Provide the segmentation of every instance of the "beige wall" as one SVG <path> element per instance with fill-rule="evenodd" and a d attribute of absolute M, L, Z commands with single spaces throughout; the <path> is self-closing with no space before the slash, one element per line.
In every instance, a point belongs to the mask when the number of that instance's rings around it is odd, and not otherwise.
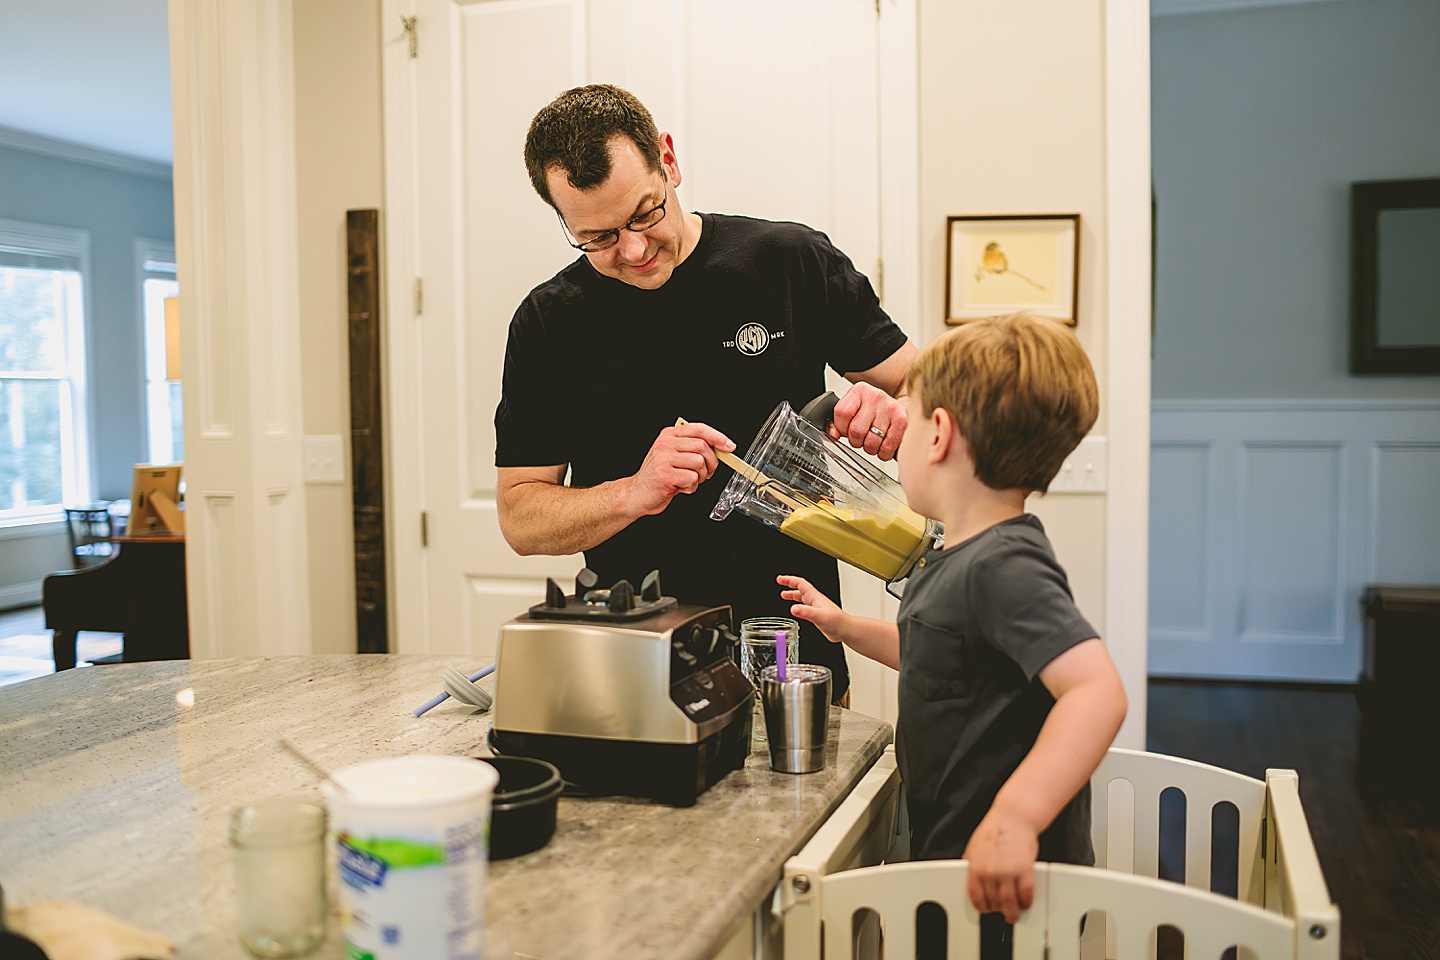
<path fill-rule="evenodd" d="M 355 598 L 349 452 L 348 312 L 346 274 L 346 210 L 383 206 L 379 0 L 296 0 L 294 6 L 301 337 L 303 385 L 303 428 L 306 435 L 341 435 L 346 449 L 346 483 L 306 485 L 310 567 L 310 596 L 313 644 L 316 653 L 355 652 Z"/>
<path fill-rule="evenodd" d="M 928 340 L 943 331 L 946 216 L 1011 213 L 1080 213 L 1082 222 L 1077 334 L 1094 362 L 1101 387 L 1102 411 L 1094 433 L 1106 434 L 1106 227 L 1103 3 L 1099 0 L 1040 0 L 1024 4 L 995 4 L 964 0 L 920 0 L 920 189 L 922 244 L 922 335 Z M 1105 627 L 1105 496 L 1053 494 L 1031 499 L 1029 508 L 1044 520 L 1083 612 L 1103 634 Z"/>

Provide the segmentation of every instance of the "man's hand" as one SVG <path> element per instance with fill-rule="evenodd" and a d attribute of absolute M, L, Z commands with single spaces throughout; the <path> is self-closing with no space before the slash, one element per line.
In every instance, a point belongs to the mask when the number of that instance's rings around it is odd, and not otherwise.
<path fill-rule="evenodd" d="M 905 402 L 894 398 L 877 387 L 865 382 L 854 384 L 839 400 L 834 410 L 830 434 L 835 439 L 846 439 L 853 447 L 860 448 L 882 460 L 893 459 L 902 439 L 907 422 L 907 411 Z"/>
<path fill-rule="evenodd" d="M 981 913 L 1001 912 L 1009 923 L 1017 922 L 1021 912 L 1032 905 L 1034 890 L 1034 866 L 1038 851 L 1038 836 L 1034 829 L 1018 818 L 1008 818 L 999 814 L 992 808 L 971 837 L 963 857 L 970 862 L 968 891 L 974 907 Z"/>
<path fill-rule="evenodd" d="M 736 445 L 720 432 L 702 423 L 687 423 L 663 429 L 655 440 L 636 474 L 629 479 L 629 499 L 631 510 L 635 515 L 651 515 L 661 513 L 676 495 L 694 493 L 700 484 L 711 477 L 719 467 L 714 448 L 732 452 Z"/>
<path fill-rule="evenodd" d="M 791 614 L 796 617 L 812 623 L 832 642 L 841 642 L 845 623 L 849 616 L 842 609 L 805 579 L 797 576 L 779 575 L 776 579 L 780 585 L 787 588 L 781 592 L 782 599 L 792 601 Z"/>

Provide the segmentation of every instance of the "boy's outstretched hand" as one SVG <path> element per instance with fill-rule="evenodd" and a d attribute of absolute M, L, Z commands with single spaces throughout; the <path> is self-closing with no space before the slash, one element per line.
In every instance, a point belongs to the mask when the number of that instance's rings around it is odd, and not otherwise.
<path fill-rule="evenodd" d="M 997 816 L 993 808 L 973 833 L 964 853 L 964 859 L 970 861 L 968 891 L 974 907 L 981 913 L 1001 912 L 1009 923 L 1017 922 L 1021 912 L 1032 905 L 1034 890 L 1034 866 L 1038 851 L 1038 838 L 1036 832 L 1022 820 Z"/>
<path fill-rule="evenodd" d="M 783 588 L 781 598 L 792 602 L 791 615 L 815 625 L 831 643 L 843 643 L 855 652 L 895 669 L 899 668 L 899 641 L 898 628 L 894 622 L 855 616 L 846 612 L 805 579 L 797 576 L 780 575 L 775 579 Z"/>
<path fill-rule="evenodd" d="M 778 584 L 787 589 L 781 591 L 781 598 L 792 602 L 791 612 L 793 616 L 812 623 L 832 642 L 841 642 L 842 623 L 847 616 L 842 609 L 805 579 L 797 576 L 779 575 L 776 579 Z"/>

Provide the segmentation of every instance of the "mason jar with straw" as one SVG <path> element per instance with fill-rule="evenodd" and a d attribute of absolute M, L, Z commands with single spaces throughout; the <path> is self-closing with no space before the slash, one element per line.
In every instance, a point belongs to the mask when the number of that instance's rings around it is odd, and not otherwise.
<path fill-rule="evenodd" d="M 779 617 L 758 617 L 741 621 L 740 665 L 742 672 L 756 688 L 755 714 L 752 729 L 754 738 L 763 742 L 766 738 L 763 713 L 759 695 L 761 670 L 777 663 L 777 644 L 783 644 L 784 656 L 789 663 L 799 663 L 799 623 L 796 619 Z"/>

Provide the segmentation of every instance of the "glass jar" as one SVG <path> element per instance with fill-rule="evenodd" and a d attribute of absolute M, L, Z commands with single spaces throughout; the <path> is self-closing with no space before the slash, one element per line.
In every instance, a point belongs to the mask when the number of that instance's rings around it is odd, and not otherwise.
<path fill-rule="evenodd" d="M 784 631 L 787 663 L 799 663 L 799 622 L 793 618 L 773 617 L 748 618 L 742 621 L 739 653 L 741 670 L 756 688 L 755 713 L 752 723 L 752 735 L 755 740 L 765 741 L 766 737 L 762 705 L 759 696 L 761 670 L 777 663 L 777 638 Z"/>
<path fill-rule="evenodd" d="M 260 801 L 235 808 L 231 813 L 228 836 L 234 863 L 240 941 L 253 956 L 264 958 L 295 958 L 311 954 L 324 940 L 328 906 L 325 888 L 325 849 L 326 815 L 322 805 L 304 800 L 279 799 Z"/>

